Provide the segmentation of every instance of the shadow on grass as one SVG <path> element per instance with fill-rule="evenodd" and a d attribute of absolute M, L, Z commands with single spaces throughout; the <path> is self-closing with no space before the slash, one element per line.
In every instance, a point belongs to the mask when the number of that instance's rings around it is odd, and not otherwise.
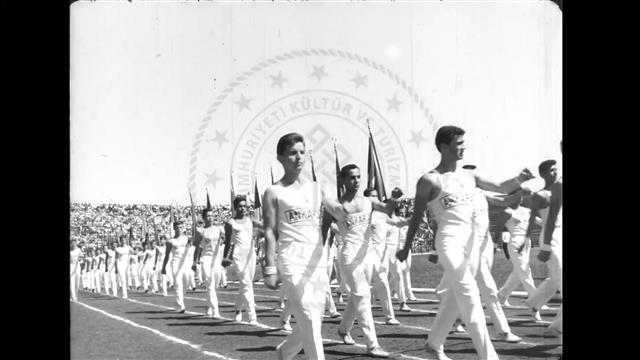
<path fill-rule="evenodd" d="M 536 346 L 525 348 L 516 348 L 500 349 L 496 349 L 496 352 L 500 355 L 509 356 L 513 356 L 525 358 L 558 358 L 559 354 L 557 353 L 548 352 L 551 350 L 556 350 L 560 347 L 557 345 L 536 345 Z M 462 349 L 450 350 L 444 350 L 448 354 L 476 354 L 476 350 L 472 347 Z"/>
<path fill-rule="evenodd" d="M 267 330 L 261 329 L 263 330 L 245 331 L 247 330 L 233 331 L 227 331 L 223 330 L 218 332 L 214 331 L 204 333 L 204 335 L 211 336 L 244 336 L 261 337 L 259 338 L 266 337 L 270 337 L 283 338 L 289 335 L 287 334 L 283 334 L 280 330 L 276 329 L 271 329 Z"/>

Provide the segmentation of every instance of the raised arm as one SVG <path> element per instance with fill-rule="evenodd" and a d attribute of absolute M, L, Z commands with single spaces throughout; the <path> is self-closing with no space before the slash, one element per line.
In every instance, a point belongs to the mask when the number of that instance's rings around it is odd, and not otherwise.
<path fill-rule="evenodd" d="M 263 196 L 263 217 L 265 242 L 265 259 L 263 271 L 265 285 L 271 289 L 277 289 L 277 273 L 275 259 L 275 250 L 277 238 L 277 197 L 272 188 L 267 188 Z"/>
<path fill-rule="evenodd" d="M 419 225 L 422 220 L 423 213 L 427 210 L 427 203 L 433 199 L 433 194 L 435 186 L 434 179 L 428 174 L 424 174 L 418 181 L 416 188 L 416 194 L 414 204 L 414 213 L 409 222 L 409 226 L 407 231 L 404 248 L 396 253 L 397 260 L 403 261 L 408 257 L 409 249 L 410 249 L 417 230 Z"/>
<path fill-rule="evenodd" d="M 522 191 L 518 191 L 511 195 L 494 194 L 484 193 L 487 200 L 490 205 L 504 207 L 509 207 L 514 205 L 519 204 L 522 199 Z"/>
<path fill-rule="evenodd" d="M 533 178 L 533 176 L 529 170 L 526 168 L 521 171 L 519 175 L 511 179 L 506 180 L 500 183 L 495 182 L 487 179 L 481 176 L 474 172 L 473 174 L 477 187 L 483 190 L 491 191 L 506 194 L 510 193 L 515 190 L 518 189 L 523 182 Z"/>

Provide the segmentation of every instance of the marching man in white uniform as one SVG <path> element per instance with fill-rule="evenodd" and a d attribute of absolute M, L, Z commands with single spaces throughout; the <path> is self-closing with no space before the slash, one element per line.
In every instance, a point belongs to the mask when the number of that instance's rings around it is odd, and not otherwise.
<path fill-rule="evenodd" d="M 236 299 L 235 308 L 235 321 L 242 322 L 242 309 L 246 309 L 250 324 L 255 325 L 258 323 L 256 314 L 253 287 L 253 279 L 255 271 L 256 261 L 255 243 L 253 235 L 254 226 L 262 227 L 262 224 L 253 220 L 249 216 L 247 206 L 246 197 L 237 195 L 233 202 L 235 212 L 235 216 L 228 221 L 224 226 L 225 234 L 224 263 L 225 267 L 230 265 L 231 271 L 235 273 L 239 281 L 239 293 Z"/>
<path fill-rule="evenodd" d="M 110 248 L 105 251 L 106 255 L 106 267 L 105 282 L 105 287 L 111 287 L 113 296 L 117 298 L 117 291 L 118 285 L 117 281 L 116 268 L 115 263 L 116 265 L 116 242 L 114 241 L 109 244 Z M 107 289 L 106 293 L 108 296 L 109 292 Z M 110 285 L 106 285 L 107 283 Z"/>
<path fill-rule="evenodd" d="M 223 253 L 221 242 L 221 236 L 222 228 L 218 225 L 213 225 L 213 210 L 210 208 L 205 208 L 202 213 L 204 221 L 204 228 L 197 229 L 196 233 L 194 259 L 194 264 L 200 262 L 204 273 L 204 280 L 207 285 L 208 291 L 208 299 L 207 316 L 215 318 L 220 318 L 220 316 L 216 289 L 224 270 L 222 265 Z"/>
<path fill-rule="evenodd" d="M 305 161 L 305 146 L 304 139 L 300 134 L 290 133 L 280 138 L 277 147 L 278 161 L 282 164 L 284 171 L 283 177 L 273 185 L 266 189 L 263 199 L 263 217 L 265 229 L 265 265 L 263 272 L 265 285 L 272 289 L 277 289 L 278 272 L 280 274 L 287 302 L 296 320 L 292 333 L 276 348 L 279 360 L 291 360 L 303 349 L 307 359 L 324 360 L 324 354 L 321 330 L 322 320 L 325 304 L 325 292 L 328 285 L 327 268 L 321 231 L 321 192 L 317 183 L 304 181 L 300 177 Z"/>
<path fill-rule="evenodd" d="M 149 290 L 150 286 L 153 294 L 157 293 L 158 289 L 156 272 L 154 270 L 154 262 L 156 254 L 155 245 L 155 241 L 148 241 L 148 248 L 144 252 L 144 257 L 142 263 L 142 267 L 143 287 L 146 294 Z"/>
<path fill-rule="evenodd" d="M 127 282 L 129 274 L 130 255 L 133 250 L 127 243 L 127 239 L 124 235 L 120 235 L 120 246 L 115 249 L 116 267 L 116 272 L 120 286 L 122 291 L 122 298 L 127 300 L 128 296 L 127 289 L 128 285 Z M 114 295 L 117 296 L 117 293 Z"/>
<path fill-rule="evenodd" d="M 162 295 L 166 297 L 168 294 L 167 288 L 169 280 L 167 275 L 162 273 L 161 268 L 165 258 L 166 254 L 166 238 L 163 234 L 160 238 L 160 242 L 156 248 L 156 251 L 153 266 L 154 271 L 156 271 L 156 276 L 160 281 L 160 287 L 162 291 Z"/>
<path fill-rule="evenodd" d="M 539 260 L 547 263 L 549 274 L 549 278 L 545 279 L 538 287 L 534 293 L 526 302 L 531 308 L 533 312 L 538 310 L 559 290 L 562 294 L 562 178 L 552 184 L 551 189 L 551 195 L 548 212 L 543 219 L 543 228 L 541 234 L 541 249 L 537 256 Z M 559 336 L 562 332 L 562 305 L 556 317 L 547 328 L 548 335 Z M 555 162 L 547 171 L 551 173 L 556 174 Z"/>
<path fill-rule="evenodd" d="M 346 191 L 340 199 L 325 198 L 323 202 L 326 210 L 336 219 L 343 245 L 337 261 L 341 262 L 344 276 L 350 291 L 350 296 L 338 330 L 338 334 L 345 344 L 356 344 L 350 334 L 356 316 L 367 341 L 367 354 L 376 357 L 388 357 L 389 353 L 385 352 L 378 343 L 371 309 L 371 295 L 370 291 L 371 277 L 371 264 L 365 261 L 369 249 L 371 214 L 373 210 L 386 212 L 394 209 L 396 203 L 393 200 L 384 205 L 376 199 L 374 201 L 357 194 L 360 184 L 360 170 L 355 164 L 349 164 L 341 169 L 341 176 Z"/>
<path fill-rule="evenodd" d="M 70 283 L 71 301 L 77 302 L 77 298 L 78 286 L 80 274 L 80 267 L 79 263 L 83 256 L 82 252 L 77 246 L 75 240 L 71 240 L 70 245 Z"/>
<path fill-rule="evenodd" d="M 426 351 L 440 360 L 449 359 L 444 353 L 443 346 L 450 329 L 459 314 L 464 322 L 481 360 L 493 360 L 498 358 L 489 336 L 483 311 L 478 287 L 471 268 L 471 252 L 474 242 L 472 227 L 474 209 L 473 196 L 476 186 L 483 189 L 501 193 L 508 193 L 519 187 L 521 183 L 533 177 L 527 169 L 523 170 L 519 176 L 499 184 L 488 181 L 475 174 L 458 168 L 457 163 L 464 157 L 464 130 L 454 126 L 445 126 L 438 129 L 435 144 L 441 155 L 441 161 L 437 167 L 420 178 L 417 185 L 414 214 L 411 220 L 407 234 L 405 247 L 397 253 L 397 258 L 402 261 L 406 259 L 423 213 L 428 208 L 434 216 L 438 227 L 435 240 L 440 262 L 444 269 L 445 284 L 448 289 L 443 296 L 433 327 L 425 346 Z"/>
<path fill-rule="evenodd" d="M 194 248 L 191 240 L 187 236 L 183 234 L 183 222 L 180 220 L 176 220 L 173 225 L 175 232 L 174 237 L 166 242 L 166 254 L 171 253 L 172 262 L 171 267 L 173 271 L 174 282 L 176 289 L 178 312 L 183 313 L 186 311 L 184 302 L 185 288 L 188 284 L 188 274 L 191 270 L 191 266 L 193 259 L 193 254 Z M 166 274 L 166 266 L 169 259 L 166 255 L 162 265 L 162 274 Z"/>

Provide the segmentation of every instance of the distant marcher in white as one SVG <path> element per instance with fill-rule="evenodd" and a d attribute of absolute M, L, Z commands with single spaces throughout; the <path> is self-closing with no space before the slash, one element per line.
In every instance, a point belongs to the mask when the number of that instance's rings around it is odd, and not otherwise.
<path fill-rule="evenodd" d="M 71 240 L 70 245 L 70 296 L 72 302 L 77 302 L 77 297 L 78 287 L 80 275 L 80 267 L 79 263 L 83 256 L 82 251 L 78 248 L 75 240 Z"/>

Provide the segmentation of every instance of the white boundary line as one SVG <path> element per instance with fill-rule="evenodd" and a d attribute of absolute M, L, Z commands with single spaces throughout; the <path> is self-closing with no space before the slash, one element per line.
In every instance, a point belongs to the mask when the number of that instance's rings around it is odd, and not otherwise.
<path fill-rule="evenodd" d="M 189 342 L 185 340 L 174 337 L 170 335 L 165 334 L 155 329 L 145 326 L 136 323 L 130 320 L 114 315 L 102 310 L 80 302 L 74 302 L 91 310 L 102 314 L 113 319 L 123 322 L 129 325 L 149 331 L 162 338 L 169 341 L 179 344 L 188 346 L 195 350 L 200 352 L 203 354 L 224 360 L 237 360 L 232 358 L 213 352 L 202 350 L 200 345 L 196 345 Z"/>
<path fill-rule="evenodd" d="M 151 306 L 166 309 L 176 310 L 174 308 L 136 300 L 130 299 L 123 299 L 131 302 Z M 270 330 L 277 330 L 289 333 L 282 330 L 282 329 L 269 326 L 263 324 L 253 325 L 243 322 L 242 323 L 250 326 L 254 326 Z M 424 358 L 416 357 L 399 353 L 390 353 L 404 358 L 415 360 L 427 360 Z M 344 342 L 338 340 L 328 339 L 323 338 L 323 343 L 334 343 L 341 344 Z M 199 315 L 205 315 L 207 314 L 188 311 L 184 312 L 188 314 Z M 361 344 L 350 345 L 359 348 L 366 349 L 366 346 Z M 195 299 L 199 300 L 208 301 L 204 299 L 196 298 Z M 232 320 L 227 318 L 221 318 L 219 319 Z M 187 297 L 184 298 L 187 299 Z"/>

